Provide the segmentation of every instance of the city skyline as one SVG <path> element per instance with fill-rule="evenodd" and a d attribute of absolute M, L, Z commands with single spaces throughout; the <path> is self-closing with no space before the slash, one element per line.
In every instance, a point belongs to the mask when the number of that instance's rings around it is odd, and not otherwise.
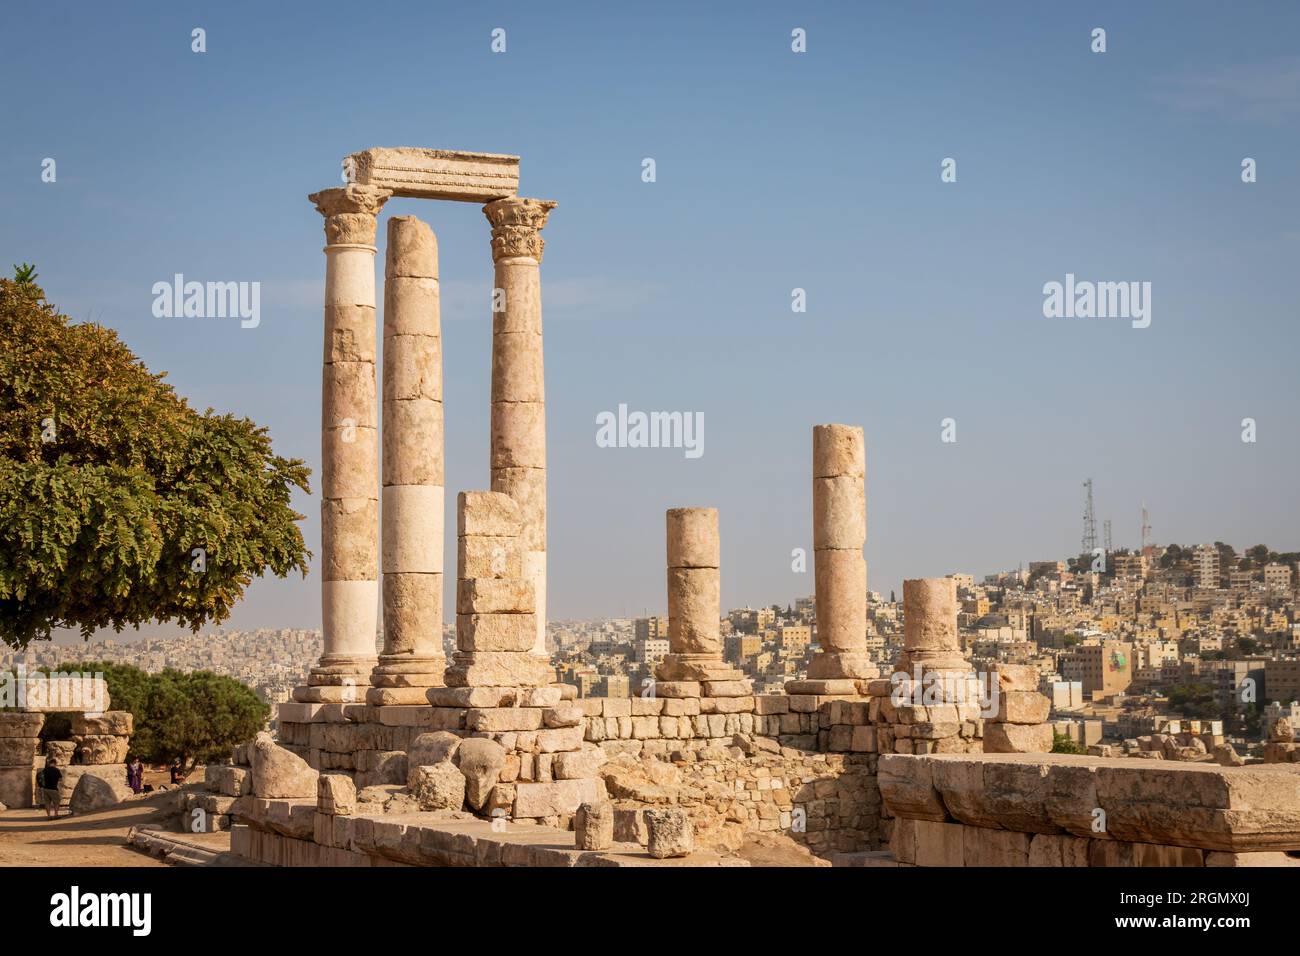
<path fill-rule="evenodd" d="M 48 298 L 74 318 L 102 321 L 195 405 L 246 415 L 269 428 L 278 453 L 308 460 L 315 494 L 295 498 L 309 547 L 319 555 L 320 220 L 304 196 L 339 182 L 338 158 L 369 145 L 436 145 L 522 154 L 525 191 L 556 199 L 542 274 L 548 338 L 550 615 L 558 619 L 631 616 L 663 606 L 663 509 L 688 504 L 720 508 L 722 602 L 728 608 L 811 593 L 811 575 L 791 572 L 792 549 L 812 551 L 808 425 L 854 421 L 867 431 L 868 587 L 887 593 L 909 577 L 996 569 L 1072 551 L 1079 537 L 1083 479 L 1095 479 L 1098 521 L 1112 519 L 1117 545 L 1136 545 L 1141 503 L 1150 507 L 1155 541 L 1286 544 L 1300 539 L 1300 515 L 1287 508 L 1300 428 L 1279 412 L 1294 405 L 1292 294 L 1286 281 L 1300 238 L 1288 215 L 1299 196 L 1284 169 L 1295 148 L 1300 75 L 1286 41 L 1298 13 L 1252 4 L 1230 12 L 1198 3 L 1196 19 L 1108 4 L 1067 16 L 1025 6 L 988 12 L 941 4 L 927 22 L 888 8 L 869 18 L 848 4 L 808 13 L 762 4 L 736 16 L 667 5 L 648 15 L 591 6 L 563 21 L 522 9 L 443 22 L 435 12 L 402 11 L 408 29 L 384 38 L 383 68 L 341 68 L 318 52 L 348 42 L 343 16 L 303 23 L 289 13 L 234 4 L 216 11 L 81 11 L 82 33 L 65 34 L 65 69 L 48 72 L 46 51 L 9 36 L 2 69 L 13 89 L 40 87 L 45 109 L 16 125 L 0 159 L 9 216 L 0 226 L 5 262 L 35 262 Z M 457 490 L 487 486 L 489 252 L 487 226 L 477 209 L 442 207 L 429 220 L 441 239 L 446 370 L 448 516 Z M 155 318 L 153 285 L 178 273 L 203 281 L 261 282 L 261 322 Z M 1043 285 L 1065 279 L 1151 282 L 1151 323 L 1044 317 Z M 695 460 L 678 449 L 600 447 L 597 418 L 620 408 L 704 415 L 704 454 Z M 229 627 L 320 627 L 318 566 L 307 579 L 255 581 Z M 596 118 L 603 136 L 576 149 L 571 134 Z M 1089 30 L 1107 27 L 1107 53 L 1089 50 Z M 794 27 L 807 29 L 808 53 L 790 52 Z M 1258 182 L 1241 182 L 1242 158 L 1258 160 Z M 490 31 L 507 29 L 507 52 L 492 54 Z M 207 29 L 207 52 L 190 51 L 194 26 Z M 58 160 L 58 181 L 41 182 L 45 157 Z M 941 182 L 943 159 L 956 158 L 956 182 Z M 793 289 L 806 290 L 807 312 L 791 312 Z M 1255 442 L 1241 441 L 1244 418 L 1259 423 Z M 644 158 L 656 159 L 656 182 L 642 182 Z M 420 207 L 395 199 L 384 212 L 400 215 Z M 264 70 L 280 66 L 268 98 Z M 55 11 L 32 11 L 51 30 Z"/>

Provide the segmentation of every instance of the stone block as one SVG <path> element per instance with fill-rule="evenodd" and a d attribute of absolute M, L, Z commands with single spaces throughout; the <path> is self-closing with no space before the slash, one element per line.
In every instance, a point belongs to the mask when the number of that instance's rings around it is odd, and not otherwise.
<path fill-rule="evenodd" d="M 1022 724 L 986 722 L 983 729 L 983 747 L 985 753 L 1050 753 L 1053 746 L 1053 733 L 1051 724 Z"/>
<path fill-rule="evenodd" d="M 459 580 L 457 584 L 457 612 L 461 615 L 512 614 L 519 615 L 532 615 L 536 609 L 534 582 L 520 578 L 472 578 Z"/>
<path fill-rule="evenodd" d="M 605 850 L 610 848 L 614 839 L 614 809 L 612 803 L 605 801 L 593 803 L 584 803 L 579 806 L 574 816 L 575 846 L 581 850 Z"/>
<path fill-rule="evenodd" d="M 999 692 L 997 721 L 1025 725 L 1040 724 L 1046 721 L 1050 712 L 1050 699 L 1036 691 L 1004 690 Z"/>
<path fill-rule="evenodd" d="M 513 817 L 522 818 L 535 818 L 573 814 L 584 803 L 596 803 L 605 799 L 604 785 L 600 780 L 588 778 L 552 781 L 547 783 L 517 783 Z"/>
<path fill-rule="evenodd" d="M 444 809 L 460 810 L 464 804 L 466 789 L 466 779 L 456 767 L 448 762 L 436 764 L 416 766 L 411 771 L 410 788 L 421 810 L 428 811 Z"/>
<path fill-rule="evenodd" d="M 457 614 L 456 626 L 458 651 L 527 652 L 536 641 L 536 617 L 532 614 Z"/>
<path fill-rule="evenodd" d="M 389 148 L 377 147 L 351 154 L 344 161 L 351 182 L 388 189 L 394 196 L 474 202 L 486 202 L 517 195 L 519 176 L 519 157 L 499 154 L 405 147 Z"/>
<path fill-rule="evenodd" d="M 647 829 L 647 849 L 651 857 L 662 859 L 688 856 L 694 849 L 694 829 L 688 813 L 682 808 L 657 808 L 645 811 L 645 821 Z"/>

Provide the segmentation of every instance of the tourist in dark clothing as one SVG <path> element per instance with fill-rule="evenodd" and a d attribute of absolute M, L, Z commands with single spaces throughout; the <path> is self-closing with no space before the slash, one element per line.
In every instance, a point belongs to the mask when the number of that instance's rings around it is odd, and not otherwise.
<path fill-rule="evenodd" d="M 42 790 L 43 801 L 47 814 L 47 818 L 58 818 L 60 803 L 59 789 L 62 773 L 54 763 L 54 759 L 50 757 L 46 761 L 39 783 Z"/>
<path fill-rule="evenodd" d="M 173 785 L 179 785 L 184 783 L 186 775 L 184 772 L 181 757 L 175 759 L 170 768 L 170 780 Z"/>
<path fill-rule="evenodd" d="M 137 756 L 127 767 L 127 783 L 134 793 L 138 794 L 143 792 L 143 774 L 144 770 L 142 762 Z"/>

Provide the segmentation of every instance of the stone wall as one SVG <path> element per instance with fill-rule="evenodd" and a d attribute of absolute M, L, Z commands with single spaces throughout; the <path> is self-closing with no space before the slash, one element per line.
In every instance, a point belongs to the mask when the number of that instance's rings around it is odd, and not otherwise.
<path fill-rule="evenodd" d="M 1220 767 L 1212 764 L 1155 764 L 1124 759 L 1056 754 L 892 756 L 882 758 L 878 777 L 886 812 L 892 816 L 890 848 L 899 865 L 941 866 L 1300 866 L 1300 772 L 1285 766 Z"/>
<path fill-rule="evenodd" d="M 66 804 L 80 776 L 88 772 L 109 779 L 125 781 L 124 767 L 133 726 L 131 713 L 121 711 L 107 711 L 93 715 L 78 713 L 72 716 L 72 740 L 43 742 L 40 735 L 49 711 L 0 711 L 0 803 L 10 807 L 31 807 L 35 800 L 35 774 L 49 757 L 64 771 L 60 786 L 61 800 Z M 108 699 L 105 691 L 101 699 Z"/>

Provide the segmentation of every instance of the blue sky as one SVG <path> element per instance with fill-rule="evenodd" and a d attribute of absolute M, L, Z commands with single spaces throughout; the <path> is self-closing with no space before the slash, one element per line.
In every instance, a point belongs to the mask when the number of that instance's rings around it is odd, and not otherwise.
<path fill-rule="evenodd" d="M 914 3 L 720 4 L 282 4 L 228 3 L 32 4 L 0 37 L 0 78 L 10 95 L 0 154 L 0 263 L 35 261 L 48 296 L 74 318 L 102 320 L 195 405 L 242 413 L 271 428 L 277 450 L 319 466 L 322 230 L 306 193 L 338 184 L 341 157 L 372 145 L 415 145 L 521 154 L 521 194 L 556 200 L 542 272 L 548 389 L 550 605 L 553 618 L 663 612 L 663 510 L 691 504 L 721 508 L 724 606 L 788 601 L 812 591 L 811 574 L 791 573 L 791 549 L 811 547 L 811 425 L 827 421 L 863 424 L 868 440 L 869 583 L 887 592 L 907 577 L 990 571 L 1078 550 L 1083 478 L 1094 478 L 1098 520 L 1112 518 L 1116 546 L 1135 544 L 1144 499 L 1158 540 L 1300 547 L 1294 487 L 1298 461 L 1295 264 L 1300 254 L 1300 8 L 1273 3 L 1025 4 Z M 424 217 L 439 234 L 446 369 L 448 528 L 457 490 L 487 487 L 491 267 L 488 226 L 477 206 L 396 200 L 384 212 Z M 262 323 L 153 318 L 151 286 L 180 271 L 189 279 L 262 282 Z M 1070 272 L 1085 280 L 1152 282 L 1152 326 L 1138 330 L 1122 319 L 1044 319 L 1042 286 Z M 619 407 L 703 412 L 706 453 L 596 447 L 596 414 Z M 318 626 L 316 576 L 255 583 L 232 626 Z M 309 546 L 319 550 L 318 500 L 301 497 Z M 790 52 L 792 28 L 806 28 L 808 53 Z M 1242 158 L 1258 161 L 1258 183 L 1241 183 Z M 1107 29 L 1107 53 L 1090 52 L 1092 28 Z M 957 159 L 957 183 L 939 182 L 944 157 Z M 791 313 L 792 288 L 807 290 L 808 312 Z M 957 443 L 940 443 L 943 418 L 957 420 Z M 1257 419 L 1258 441 L 1240 441 L 1242 418 Z M 192 28 L 206 29 L 207 53 L 191 53 Z M 57 160 L 57 183 L 40 181 L 43 158 Z M 641 182 L 642 158 L 656 159 L 657 182 Z M 506 53 L 489 49 L 495 27 L 506 29 Z"/>

